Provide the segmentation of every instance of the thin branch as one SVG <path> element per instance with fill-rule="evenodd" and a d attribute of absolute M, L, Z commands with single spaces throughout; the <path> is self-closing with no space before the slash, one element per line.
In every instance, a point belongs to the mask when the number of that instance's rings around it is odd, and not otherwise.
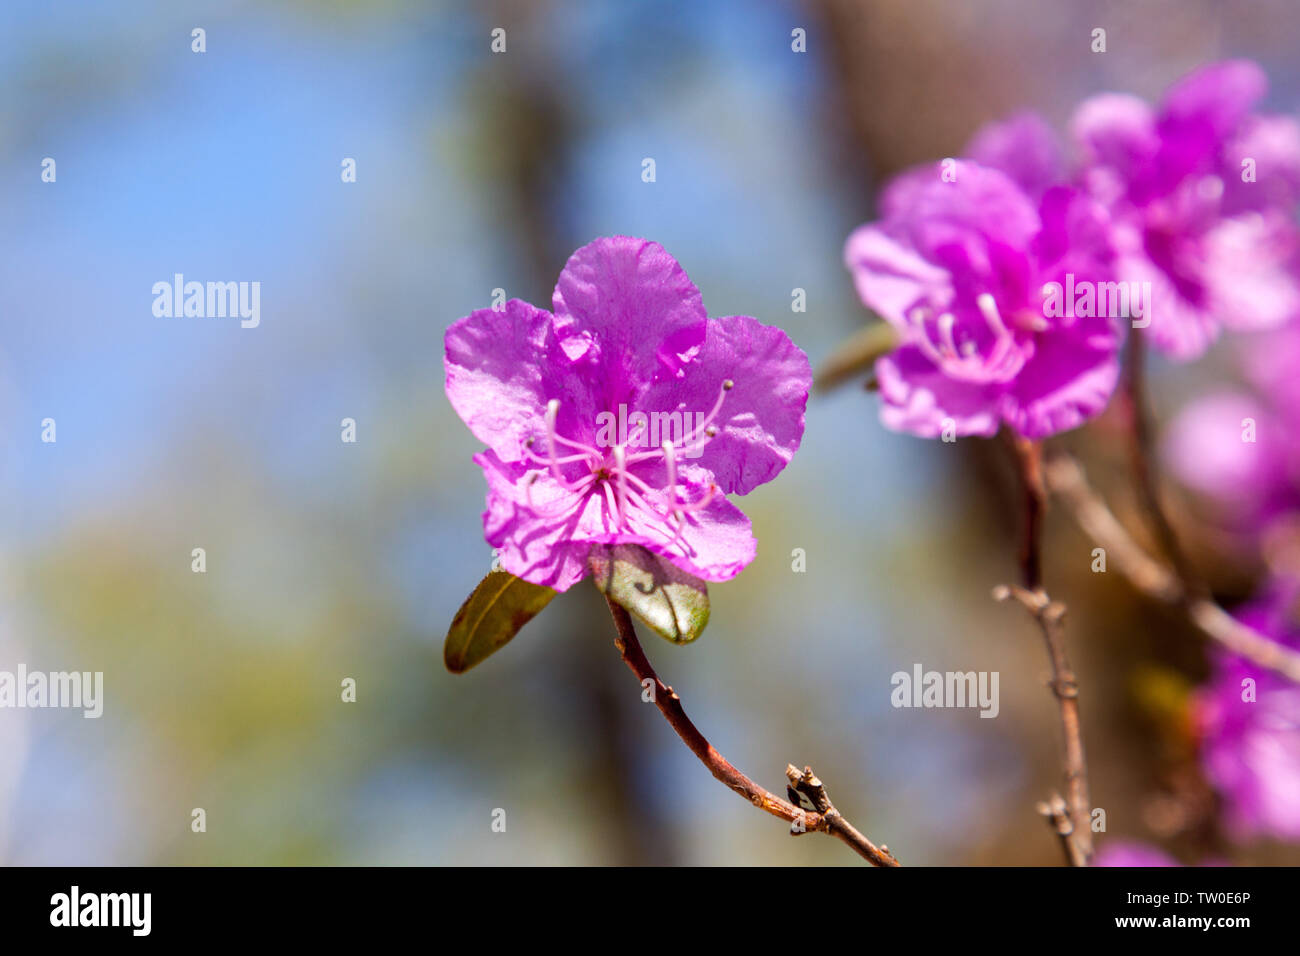
<path fill-rule="evenodd" d="M 994 599 L 1003 601 L 1013 598 L 1025 607 L 1039 625 L 1049 657 L 1052 675 L 1050 686 L 1057 700 L 1063 734 L 1064 763 L 1066 782 L 1065 812 L 1046 813 L 1040 804 L 1040 811 L 1049 816 L 1061 838 L 1069 863 L 1074 866 L 1088 866 L 1092 853 L 1091 818 L 1088 778 L 1078 702 L 1078 684 L 1065 650 L 1063 621 L 1066 609 L 1062 603 L 1051 601 L 1041 588 L 1031 591 L 1023 588 L 1002 586 L 994 589 Z M 1045 806 L 1059 808 L 1060 797 L 1054 795 L 1052 803 Z"/>
<path fill-rule="evenodd" d="M 1050 600 L 1041 585 L 1041 537 L 1047 501 L 1041 444 L 1013 435 L 1012 446 L 1016 456 L 1026 504 L 1021 563 L 1023 588 L 998 587 L 993 592 L 997 600 L 1016 599 L 1029 611 L 1040 626 L 1053 675 L 1050 685 L 1057 700 L 1063 736 L 1063 755 L 1067 795 L 1065 801 L 1055 795 L 1049 804 L 1040 805 L 1061 838 L 1068 862 L 1073 866 L 1087 866 L 1092 854 L 1089 789 L 1078 702 L 1078 684 L 1065 650 L 1064 631 L 1065 605 Z"/>
<path fill-rule="evenodd" d="M 1105 550 L 1108 562 L 1117 567 L 1137 590 L 1151 599 L 1184 610 L 1195 627 L 1206 637 L 1234 653 L 1300 684 L 1300 654 L 1283 646 L 1237 620 L 1208 598 L 1189 590 L 1176 573 L 1149 556 L 1123 527 L 1100 496 L 1089 484 L 1079 463 L 1066 453 L 1051 455 L 1044 468 L 1045 481 L 1052 494 L 1065 504 L 1082 530 Z"/>
<path fill-rule="evenodd" d="M 1010 438 L 1016 458 L 1024 492 L 1025 512 L 1020 560 L 1023 586 L 1029 590 L 1037 590 L 1041 585 L 1041 535 L 1046 506 L 1046 492 L 1041 470 L 1042 458 L 1041 444 L 1015 435 Z"/>
<path fill-rule="evenodd" d="M 1143 330 L 1134 329 L 1129 336 L 1127 361 L 1124 366 L 1122 381 L 1122 396 L 1128 421 L 1129 457 L 1139 498 L 1161 548 L 1165 553 L 1184 590 L 1204 597 L 1206 592 L 1184 551 L 1161 503 L 1158 489 L 1160 483 L 1157 461 L 1151 452 L 1152 424 L 1146 394 L 1146 350 Z"/>
<path fill-rule="evenodd" d="M 1053 794 L 1050 800 L 1039 802 L 1037 808 L 1039 814 L 1045 818 L 1060 840 L 1066 856 L 1067 863 L 1071 866 L 1087 866 L 1086 862 L 1078 854 L 1078 849 L 1073 837 L 1075 825 L 1070 815 L 1067 802 L 1058 794 Z"/>
<path fill-rule="evenodd" d="M 822 393 L 829 392 L 846 381 L 858 375 L 868 376 L 872 373 L 876 360 L 897 347 L 899 338 L 898 333 L 885 321 L 873 321 L 844 342 L 840 343 L 818 369 L 814 377 L 814 390 Z"/>
<path fill-rule="evenodd" d="M 620 604 L 606 598 L 617 630 L 616 646 L 626 664 L 643 684 L 648 680 L 653 683 L 655 704 L 678 735 L 717 779 L 764 811 L 791 823 L 791 833 L 797 835 L 807 832 L 824 832 L 840 840 L 874 865 L 880 867 L 895 867 L 901 865 L 885 846 L 876 846 L 848 822 L 831 803 L 822 785 L 809 768 L 801 772 L 790 766 L 786 769 L 792 795 L 803 795 L 814 809 L 807 810 L 766 790 L 736 768 L 715 749 L 685 714 L 679 696 L 661 680 L 644 654 L 628 612 Z"/>

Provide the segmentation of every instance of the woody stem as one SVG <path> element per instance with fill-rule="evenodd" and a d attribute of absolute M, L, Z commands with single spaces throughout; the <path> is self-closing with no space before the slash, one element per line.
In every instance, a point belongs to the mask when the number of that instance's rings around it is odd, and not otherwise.
<path fill-rule="evenodd" d="M 607 598 L 617 633 L 615 644 L 625 662 L 646 689 L 652 691 L 654 703 L 677 734 L 717 779 L 767 813 L 794 824 L 790 831 L 795 834 L 820 831 L 834 836 L 877 867 L 898 867 L 899 863 L 886 847 L 874 844 L 843 817 L 826 796 L 825 789 L 808 768 L 804 774 L 789 767 L 787 773 L 793 789 L 808 796 L 818 810 L 808 811 L 766 790 L 740 771 L 716 750 L 686 715 L 678 695 L 660 679 L 645 655 L 637 637 L 629 614 L 621 605 Z"/>
<path fill-rule="evenodd" d="M 1039 443 L 1013 435 L 1012 441 L 1026 500 L 1025 530 L 1021 558 L 1023 588 L 996 588 L 995 595 L 1000 601 L 1013 597 L 1031 613 L 1041 631 L 1051 670 L 1050 687 L 1057 700 L 1063 740 L 1062 753 L 1066 782 L 1066 798 L 1062 802 L 1059 797 L 1039 807 L 1056 828 L 1068 861 L 1072 866 L 1087 866 L 1092 856 L 1091 816 L 1088 778 L 1078 701 L 1078 684 L 1065 649 L 1064 623 L 1065 605 L 1050 600 L 1041 583 L 1041 537 L 1047 497 L 1044 479 L 1042 448 Z"/>

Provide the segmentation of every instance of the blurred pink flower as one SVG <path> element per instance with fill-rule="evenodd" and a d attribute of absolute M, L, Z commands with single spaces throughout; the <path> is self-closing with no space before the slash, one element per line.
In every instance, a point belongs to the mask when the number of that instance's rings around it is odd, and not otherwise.
<path fill-rule="evenodd" d="M 1196 695 L 1195 711 L 1203 739 L 1202 765 L 1208 779 L 1223 796 L 1225 823 L 1240 839 L 1260 834 L 1293 840 L 1300 839 L 1300 686 L 1241 658 L 1221 652 L 1215 657 L 1212 681 Z M 1300 649 L 1300 585 L 1294 582 L 1274 582 L 1264 597 L 1239 610 L 1236 615 L 1245 624 L 1293 649 Z"/>
<path fill-rule="evenodd" d="M 1066 169 L 1057 135 L 1045 121 L 1033 112 L 1021 112 L 1001 121 L 987 124 L 979 129 L 962 154 L 975 162 L 1004 172 L 1036 203 L 1048 189 L 1066 182 Z"/>
<path fill-rule="evenodd" d="M 1201 355 L 1223 327 L 1242 330 L 1276 327 L 1300 314 L 1300 233 L 1293 218 L 1300 191 L 1300 125 L 1290 118 L 1256 114 L 1253 109 L 1266 92 L 1267 80 L 1257 64 L 1237 59 L 1199 69 L 1170 88 L 1158 113 L 1138 97 L 1105 93 L 1084 101 L 1073 118 L 1072 131 L 1086 158 L 1081 180 L 1087 190 L 1111 210 L 1119 259 L 1116 270 L 1124 280 L 1152 282 L 1151 336 L 1154 343 L 1175 358 L 1190 359 Z"/>
<path fill-rule="evenodd" d="M 1045 306 L 1045 283 L 1107 280 L 1111 255 L 1104 212 L 1086 196 L 1065 186 L 1047 189 L 1037 204 L 1005 173 L 968 161 L 948 161 L 904 172 L 884 190 L 880 202 L 883 219 L 858 228 L 846 242 L 845 259 L 862 301 L 902 333 L 899 348 L 876 363 L 885 426 L 925 437 L 941 436 L 949 422 L 954 435 L 993 435 L 1003 423 L 1033 440 L 1076 427 L 1104 409 L 1117 381 L 1119 336 L 1115 322 L 1103 316 L 1050 316 Z"/>
<path fill-rule="evenodd" d="M 1155 847 L 1135 841 L 1109 840 L 1099 849 L 1091 865 L 1099 867 L 1176 867 L 1183 866 L 1177 860 Z"/>
<path fill-rule="evenodd" d="M 1296 422 L 1276 415 L 1261 398 L 1239 391 L 1217 391 L 1191 401 L 1167 427 L 1160 446 L 1163 459 L 1184 485 L 1210 500 L 1221 518 L 1234 532 L 1259 533 L 1278 516 L 1300 508 L 1300 450 L 1295 443 Z"/>

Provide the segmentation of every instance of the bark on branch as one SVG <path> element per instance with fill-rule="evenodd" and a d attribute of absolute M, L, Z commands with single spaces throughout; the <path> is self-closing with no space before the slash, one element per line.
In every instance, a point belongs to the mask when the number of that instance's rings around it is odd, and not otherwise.
<path fill-rule="evenodd" d="M 1082 468 L 1074 458 L 1062 452 L 1049 457 L 1044 467 L 1044 477 L 1050 493 L 1063 503 L 1083 531 L 1106 551 L 1108 562 L 1120 570 L 1137 590 L 1153 600 L 1183 609 L 1194 626 L 1206 637 L 1232 652 L 1300 684 L 1300 655 L 1241 623 L 1208 598 L 1184 584 L 1176 573 L 1146 553 L 1116 518 L 1099 494 L 1088 483 Z"/>
<path fill-rule="evenodd" d="M 791 833 L 824 832 L 838 839 L 874 865 L 880 867 L 896 867 L 901 865 L 885 845 L 877 846 L 847 821 L 831 802 L 824 787 L 809 768 L 799 771 L 791 765 L 787 767 L 789 801 L 768 791 L 735 767 L 714 748 L 686 715 L 678 695 L 660 679 L 644 654 L 629 614 L 622 606 L 607 598 L 617 632 L 615 644 L 624 661 L 645 687 L 646 680 L 652 682 L 655 704 L 678 735 L 716 778 L 760 809 L 791 824 Z M 809 810 L 791 801 L 808 802 Z"/>

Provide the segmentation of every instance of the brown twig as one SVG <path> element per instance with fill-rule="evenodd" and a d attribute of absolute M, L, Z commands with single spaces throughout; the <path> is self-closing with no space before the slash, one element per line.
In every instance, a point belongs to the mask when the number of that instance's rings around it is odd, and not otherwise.
<path fill-rule="evenodd" d="M 1041 445 L 1037 442 L 1013 435 L 1010 439 L 1016 458 L 1024 492 L 1025 514 L 1020 558 L 1023 586 L 1031 591 L 1041 587 L 1041 534 L 1046 505 L 1046 492 L 1041 470 L 1042 456 Z"/>
<path fill-rule="evenodd" d="M 1047 813 L 1061 839 L 1069 863 L 1074 866 L 1086 866 L 1091 858 L 1092 848 L 1087 772 L 1078 705 L 1078 685 L 1065 651 L 1063 620 L 1066 606 L 1050 600 L 1041 585 L 1041 539 L 1047 501 L 1041 444 L 1013 435 L 1011 439 L 1025 496 L 1024 536 L 1021 553 L 1022 588 L 998 587 L 993 596 L 1000 601 L 1015 597 L 1035 618 L 1042 633 L 1052 672 L 1051 688 L 1058 701 L 1063 737 L 1063 754 L 1067 795 L 1064 811 Z M 1051 803 L 1039 806 L 1059 809 L 1061 798 L 1055 794 Z"/>
<path fill-rule="evenodd" d="M 1123 403 L 1127 416 L 1130 464 L 1139 498 L 1160 547 L 1165 553 L 1184 589 L 1203 597 L 1206 592 L 1185 553 L 1162 505 L 1159 494 L 1159 473 L 1156 459 L 1151 453 L 1152 424 L 1146 396 L 1146 352 L 1144 332 L 1134 328 L 1129 336 L 1127 361 L 1124 366 L 1121 391 Z"/>
<path fill-rule="evenodd" d="M 1205 636 L 1234 653 L 1300 684 L 1300 654 L 1285 647 L 1236 620 L 1209 598 L 1189 590 L 1174 572 L 1148 555 L 1119 522 L 1101 497 L 1088 483 L 1082 468 L 1074 458 L 1064 453 L 1055 453 L 1045 463 L 1044 474 L 1048 488 L 1056 498 L 1064 503 L 1083 531 L 1105 550 L 1109 562 L 1119 569 L 1137 590 L 1153 600 L 1183 609 L 1195 627 Z"/>
<path fill-rule="evenodd" d="M 831 803 L 824 787 L 808 767 L 803 773 L 788 765 L 787 774 L 792 792 L 807 798 L 813 809 L 807 810 L 766 790 L 736 768 L 715 749 L 685 714 L 679 696 L 661 680 L 644 654 L 629 614 L 622 606 L 607 598 L 617 631 L 615 644 L 624 661 L 645 687 L 646 680 L 652 682 L 655 704 L 678 735 L 717 779 L 764 811 L 791 823 L 791 833 L 797 835 L 807 832 L 824 832 L 840 840 L 874 865 L 880 867 L 895 867 L 901 865 L 885 845 L 878 847 L 847 821 Z"/>
<path fill-rule="evenodd" d="M 1066 785 L 1065 810 L 1048 814 L 1043 807 L 1057 807 L 1061 798 L 1054 795 L 1052 802 L 1039 807 L 1051 820 L 1060 836 L 1069 863 L 1074 866 L 1087 866 L 1092 854 L 1091 819 L 1088 779 L 1079 712 L 1077 679 L 1069 663 L 1064 644 L 1064 605 L 1050 600 L 1042 588 L 1031 591 L 1024 588 L 1000 586 L 992 592 L 996 600 L 1003 601 L 1014 598 L 1027 609 L 1039 625 L 1049 657 L 1052 675 L 1050 686 L 1058 702 L 1063 736 L 1063 750 Z"/>

